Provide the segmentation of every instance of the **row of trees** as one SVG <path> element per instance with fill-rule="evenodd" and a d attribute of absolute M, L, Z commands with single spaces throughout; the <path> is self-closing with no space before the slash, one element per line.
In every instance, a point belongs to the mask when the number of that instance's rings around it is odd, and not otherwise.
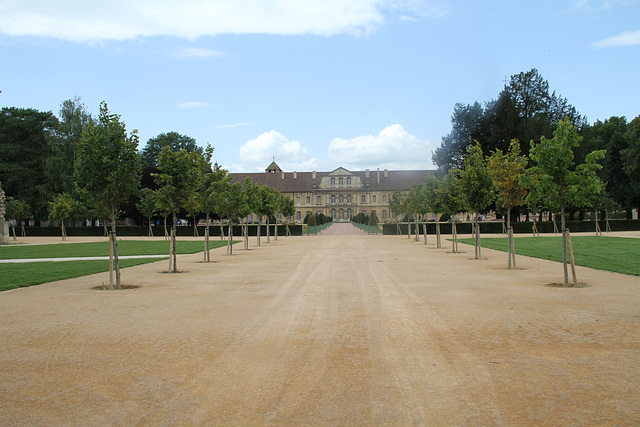
<path fill-rule="evenodd" d="M 592 151 L 585 156 L 584 162 L 577 163 L 575 153 L 582 139 L 576 126 L 571 123 L 571 117 L 559 122 L 551 138 L 541 137 L 540 142 L 531 141 L 528 156 L 521 153 L 520 145 L 517 140 L 512 140 L 506 152 L 498 148 L 489 156 L 484 155 L 481 144 L 477 142 L 467 148 L 460 167 L 452 167 L 443 178 L 429 177 L 424 184 L 415 184 L 407 195 L 396 193 L 390 203 L 390 209 L 396 214 L 423 215 L 429 212 L 451 215 L 452 228 L 453 252 L 457 252 L 455 214 L 465 211 L 474 213 L 475 259 L 481 259 L 480 229 L 479 222 L 480 214 L 495 203 L 499 211 L 506 213 L 508 232 L 508 269 L 515 268 L 515 252 L 510 213 L 514 207 L 526 205 L 533 211 L 546 210 L 560 213 L 563 238 L 563 259 L 564 285 L 568 286 L 567 255 L 565 217 L 567 207 L 595 207 L 605 184 L 596 174 L 602 167 L 599 163 L 605 156 L 605 150 Z M 438 220 L 436 224 L 437 246 L 441 246 Z"/>
<path fill-rule="evenodd" d="M 204 213 L 207 221 L 205 240 L 205 261 L 210 261 L 208 242 L 208 226 L 213 215 L 232 223 L 252 213 L 257 214 L 261 223 L 263 217 L 273 217 L 279 211 L 285 216 L 293 215 L 295 211 L 293 200 L 266 186 L 254 184 L 249 179 L 242 183 L 231 183 L 231 178 L 226 170 L 210 165 L 213 148 L 209 146 L 205 150 L 181 145 L 167 145 L 152 156 L 155 169 L 150 175 L 154 182 L 154 188 L 145 188 L 140 193 L 138 207 L 150 221 L 154 215 L 171 216 L 173 225 L 171 235 L 172 272 L 177 272 L 175 232 L 176 219 L 179 212 L 187 212 L 194 217 Z M 110 220 L 114 259 L 116 289 L 121 287 L 116 234 L 116 219 L 121 212 L 120 208 L 138 194 L 141 182 L 143 154 L 138 151 L 138 139 L 136 130 L 129 133 L 118 115 L 109 112 L 106 102 L 101 102 L 98 120 L 85 120 L 79 139 L 74 140 L 73 161 L 71 188 L 66 183 L 55 188 L 65 190 L 50 198 L 48 219 L 60 219 L 63 239 L 65 237 L 64 220 L 73 215 L 83 218 L 97 218 Z M 8 204 L 10 218 L 22 219 L 26 217 L 29 206 L 27 202 L 12 198 Z M 232 227 L 229 227 L 228 252 L 232 253 Z M 248 247 L 248 233 L 245 227 L 245 248 Z M 258 245 L 261 240 L 258 232 Z"/>
<path fill-rule="evenodd" d="M 633 208 L 640 208 L 640 115 L 630 122 L 624 117 L 612 117 L 603 121 L 598 120 L 591 124 L 564 98 L 551 91 L 549 84 L 535 69 L 512 76 L 496 99 L 484 103 L 456 104 L 451 118 L 452 128 L 450 133 L 442 138 L 441 145 L 432 154 L 432 159 L 441 171 L 445 172 L 453 168 L 463 169 L 468 148 L 478 142 L 482 148 L 483 154 L 488 157 L 499 150 L 506 154 L 513 139 L 523 142 L 522 153 L 528 160 L 529 166 L 533 165 L 529 141 L 540 144 L 543 138 L 549 140 L 560 121 L 566 119 L 574 126 L 581 139 L 573 151 L 576 163 L 585 163 L 587 155 L 594 151 L 607 150 L 598 175 L 605 184 L 604 194 L 610 201 L 610 205 L 625 211 L 629 219 Z"/>

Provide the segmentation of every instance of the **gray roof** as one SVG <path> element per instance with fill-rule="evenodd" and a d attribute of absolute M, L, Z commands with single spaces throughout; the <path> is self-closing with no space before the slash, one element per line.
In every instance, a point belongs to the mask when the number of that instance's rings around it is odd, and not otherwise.
<path fill-rule="evenodd" d="M 269 186 L 281 192 L 287 193 L 296 192 L 311 192 L 318 191 L 320 183 L 323 177 L 331 174 L 333 172 L 316 172 L 313 178 L 314 172 L 284 172 L 284 179 L 282 172 L 278 173 L 263 173 L 232 173 L 232 182 L 243 182 L 245 178 L 250 177 L 253 183 Z M 427 176 L 435 175 L 436 170 L 411 170 L 387 171 L 388 176 L 384 177 L 385 171 L 379 170 L 369 171 L 369 178 L 366 177 L 366 171 L 348 171 L 353 175 L 359 176 L 363 184 L 368 191 L 409 191 L 413 183 L 424 183 Z M 358 188 L 350 188 L 353 190 L 358 190 Z M 333 188 L 330 190 L 337 190 Z"/>

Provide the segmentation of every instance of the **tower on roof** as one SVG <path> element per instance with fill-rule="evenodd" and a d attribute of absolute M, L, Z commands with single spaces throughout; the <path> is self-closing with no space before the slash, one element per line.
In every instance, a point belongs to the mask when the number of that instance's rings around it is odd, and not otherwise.
<path fill-rule="evenodd" d="M 282 169 L 275 163 L 275 159 L 265 170 L 266 173 L 277 173 L 282 172 Z"/>

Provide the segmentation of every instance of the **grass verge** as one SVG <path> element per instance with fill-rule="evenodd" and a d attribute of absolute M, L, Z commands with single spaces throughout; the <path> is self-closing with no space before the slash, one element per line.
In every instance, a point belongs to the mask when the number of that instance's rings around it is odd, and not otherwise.
<path fill-rule="evenodd" d="M 109 260 L 89 260 L 85 261 L 41 262 L 6 264 L 0 264 L 0 291 L 29 286 L 108 271 Z M 108 242 L 98 242 L 96 243 L 76 243 L 26 246 L 8 246 L 0 247 L 0 259 L 22 259 L 109 256 Z M 125 241 L 118 241 L 119 255 L 126 256 L 162 255 L 167 254 L 168 259 L 169 242 L 161 241 Z M 203 251 L 204 241 L 181 241 L 177 240 L 177 253 L 182 254 L 189 254 Z M 156 258 L 142 258 L 140 259 L 126 259 L 120 260 L 120 267 L 124 268 L 163 260 Z M 210 241 L 210 248 L 213 249 L 227 245 L 227 241 Z"/>
<path fill-rule="evenodd" d="M 640 276 L 640 239 L 631 238 L 600 236 L 572 236 L 571 238 L 576 265 L 631 275 Z M 515 239 L 516 254 L 555 261 L 562 262 L 562 236 L 540 236 L 538 237 L 524 237 Z M 482 247 L 507 252 L 507 238 L 482 238 L 481 243 Z M 473 245 L 474 239 L 459 239 L 461 243 Z"/>

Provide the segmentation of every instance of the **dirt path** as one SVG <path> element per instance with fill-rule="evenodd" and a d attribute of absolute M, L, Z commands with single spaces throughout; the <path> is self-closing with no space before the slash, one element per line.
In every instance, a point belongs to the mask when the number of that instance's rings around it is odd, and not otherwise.
<path fill-rule="evenodd" d="M 505 271 L 503 254 L 483 249 L 484 261 L 473 261 L 473 247 L 461 246 L 465 253 L 455 254 L 400 237 L 359 235 L 291 236 L 244 252 L 240 246 L 231 258 L 221 249 L 214 250 L 214 264 L 201 263 L 201 254 L 180 256 L 178 266 L 187 273 L 172 275 L 160 273 L 165 264 L 149 264 L 123 270 L 123 283 L 142 285 L 138 290 L 98 291 L 90 289 L 106 279 L 103 274 L 0 293 L 0 419 L 3 425 L 131 425 L 292 424 L 335 425 L 558 425 L 631 425 L 640 423 L 640 312 L 640 278 L 579 268 L 580 278 L 590 286 L 576 290 L 544 287 L 562 276 L 559 264 L 520 257 L 518 271 Z"/>

